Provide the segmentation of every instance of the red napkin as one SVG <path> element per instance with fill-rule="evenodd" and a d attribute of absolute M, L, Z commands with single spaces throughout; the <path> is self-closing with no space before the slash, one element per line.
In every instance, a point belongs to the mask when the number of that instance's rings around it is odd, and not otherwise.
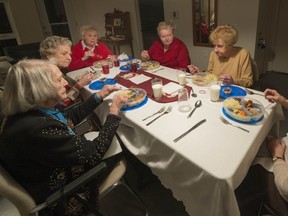
<path fill-rule="evenodd" d="M 166 103 L 173 102 L 178 100 L 178 96 L 177 95 L 173 97 L 169 96 L 170 95 L 164 96 L 160 99 L 156 100 L 153 96 L 153 92 L 151 84 L 151 80 L 146 81 L 137 85 L 128 79 L 124 79 L 123 76 L 124 75 L 128 75 L 126 74 L 130 72 L 120 72 L 119 75 L 121 76 L 117 76 L 117 82 L 122 85 L 128 88 L 130 88 L 135 87 L 144 89 L 147 93 L 147 96 L 151 99 L 157 102 L 162 103 Z M 178 83 L 168 79 L 158 76 L 154 74 L 148 73 L 140 69 L 135 72 L 135 73 L 140 75 L 141 74 L 152 78 L 152 79 L 156 78 L 156 77 L 161 79 L 163 84 L 164 85 L 170 82 Z M 191 87 L 189 86 L 185 86 L 188 90 L 188 91 L 190 95 Z"/>

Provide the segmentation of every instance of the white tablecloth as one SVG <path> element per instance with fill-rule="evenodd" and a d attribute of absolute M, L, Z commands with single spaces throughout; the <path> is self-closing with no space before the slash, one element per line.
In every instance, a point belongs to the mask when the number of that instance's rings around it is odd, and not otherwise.
<path fill-rule="evenodd" d="M 281 116 L 282 111 L 279 105 L 272 105 L 265 109 L 265 117 L 259 124 L 247 124 L 235 123 L 251 131 L 249 133 L 225 124 L 220 121 L 219 116 L 224 115 L 222 112 L 223 100 L 216 102 L 209 101 L 209 88 L 192 85 L 191 80 L 187 78 L 189 86 L 193 86 L 194 91 L 198 94 L 197 98 L 189 98 L 192 108 L 197 100 L 202 99 L 202 106 L 196 110 L 190 119 L 187 118 L 188 113 L 182 113 L 177 110 L 177 102 L 167 104 L 159 103 L 149 99 L 145 105 L 137 109 L 120 113 L 122 119 L 118 132 L 126 147 L 143 162 L 149 166 L 158 177 L 164 186 L 172 190 L 174 197 L 183 202 L 187 211 L 191 215 L 209 215 L 213 216 L 240 215 L 238 206 L 234 191 L 243 180 L 263 140 Z M 173 105 L 172 112 L 163 116 L 150 125 L 146 126 L 147 121 L 142 121 L 142 119 L 160 109 L 163 105 L 168 106 Z M 113 95 L 110 95 L 96 111 L 103 122 L 109 111 L 108 106 Z M 157 75 L 177 81 L 176 70 L 164 67 L 161 71 L 156 72 Z M 208 120 L 175 144 L 173 140 L 202 119 Z M 247 95 L 259 101 L 265 106 L 269 104 L 264 97 L 257 95 Z M 90 69 L 82 69 L 68 73 L 69 77 L 73 79 L 78 75 Z M 113 77 L 119 72 L 119 68 L 112 68 L 106 77 Z M 88 94 L 96 92 L 85 87 Z"/>

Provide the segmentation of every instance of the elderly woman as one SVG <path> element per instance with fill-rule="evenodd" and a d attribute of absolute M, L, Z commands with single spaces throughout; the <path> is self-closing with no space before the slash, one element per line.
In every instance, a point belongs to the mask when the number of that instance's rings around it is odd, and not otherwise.
<path fill-rule="evenodd" d="M 178 69 L 186 68 L 190 63 L 189 51 L 184 43 L 180 40 L 174 36 L 174 27 L 172 23 L 164 22 L 160 22 L 157 27 L 157 31 L 159 39 L 154 42 L 148 50 L 142 51 L 141 55 L 141 59 L 144 61 L 152 60 L 150 61 L 158 61 L 162 65 L 173 68 Z"/>
<path fill-rule="evenodd" d="M 52 63 L 58 66 L 63 73 L 64 74 L 68 73 L 67 72 L 67 68 L 71 62 L 71 50 L 72 42 L 67 38 L 59 36 L 50 36 L 41 41 L 39 51 L 42 58 L 43 59 L 48 60 Z M 92 73 L 87 74 L 77 81 L 76 85 L 75 85 L 71 83 L 66 86 L 67 90 L 69 90 L 68 94 L 68 98 L 63 100 L 65 105 L 69 105 L 72 102 L 80 99 L 80 95 L 79 92 L 83 87 L 91 82 L 93 75 Z"/>
<path fill-rule="evenodd" d="M 98 136 L 94 140 L 90 141 L 75 134 L 67 122 L 66 116 L 54 108 L 58 102 L 67 97 L 65 86 L 67 83 L 58 67 L 46 61 L 40 60 L 22 60 L 10 68 L 5 83 L 5 89 L 2 101 L 2 113 L 6 116 L 2 124 L 0 135 L 0 163 L 28 192 L 35 200 L 37 204 L 42 203 L 48 195 L 61 188 L 72 180 L 100 162 L 110 145 L 118 127 L 120 122 L 119 112 L 122 106 L 127 102 L 127 98 L 121 95 L 116 95 L 112 101 L 106 121 Z M 89 113 L 102 103 L 103 99 L 111 93 L 119 89 L 118 87 L 107 85 L 101 90 L 93 95 L 77 109 L 66 114 L 76 124 L 82 120 Z M 51 215 L 86 215 L 81 204 L 72 196 L 66 199 L 60 214 L 53 211 L 61 211 L 57 207 L 49 210 Z M 87 195 L 87 199 L 97 198 L 96 182 L 83 188 L 82 195 Z"/>
<path fill-rule="evenodd" d="M 98 40 L 98 32 L 96 28 L 92 26 L 86 25 L 81 27 L 80 31 L 82 38 L 79 42 L 72 47 L 72 59 L 71 63 L 68 68 L 70 71 L 82 68 L 89 66 L 92 66 L 94 62 L 99 60 L 106 59 L 115 59 L 115 56 L 105 44 L 99 41 Z"/>
<path fill-rule="evenodd" d="M 71 56 L 72 52 L 71 51 L 72 43 L 70 39 L 64 37 L 58 36 L 50 36 L 41 41 L 39 51 L 42 58 L 42 59 L 46 59 L 55 64 L 59 67 L 62 72 L 66 75 L 68 66 L 70 65 L 72 59 Z M 83 77 L 78 81 L 76 86 L 79 90 L 91 82 L 91 79 L 93 75 L 90 73 Z"/>
<path fill-rule="evenodd" d="M 216 75 L 219 76 L 220 80 L 225 84 L 234 84 L 246 87 L 253 85 L 253 76 L 250 56 L 247 50 L 241 47 L 234 46 L 238 39 L 238 34 L 236 29 L 231 26 L 227 25 L 223 25 L 218 27 L 210 34 L 209 38 L 211 42 L 214 46 L 214 50 L 210 54 L 207 71 Z M 193 74 L 198 68 L 192 65 L 188 66 L 188 67 Z"/>

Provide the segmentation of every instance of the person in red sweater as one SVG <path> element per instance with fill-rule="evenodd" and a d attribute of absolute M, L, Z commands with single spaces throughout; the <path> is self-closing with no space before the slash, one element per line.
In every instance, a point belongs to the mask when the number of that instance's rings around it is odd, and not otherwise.
<path fill-rule="evenodd" d="M 185 68 L 186 69 L 190 62 L 189 52 L 185 44 L 179 39 L 174 36 L 174 27 L 172 23 L 164 22 L 159 22 L 157 29 L 159 39 L 154 42 L 149 49 L 141 52 L 141 59 L 144 61 L 158 61 L 161 65 L 177 69 L 181 69 Z"/>
<path fill-rule="evenodd" d="M 96 28 L 92 26 L 88 25 L 86 25 L 81 27 L 80 31 L 82 38 L 79 42 L 72 47 L 72 59 L 70 65 L 68 66 L 68 70 L 70 71 L 80 69 L 85 67 L 92 66 L 95 61 L 106 59 L 110 59 L 112 60 L 116 58 L 116 57 L 110 49 L 103 43 L 99 41 L 98 40 L 98 32 Z"/>

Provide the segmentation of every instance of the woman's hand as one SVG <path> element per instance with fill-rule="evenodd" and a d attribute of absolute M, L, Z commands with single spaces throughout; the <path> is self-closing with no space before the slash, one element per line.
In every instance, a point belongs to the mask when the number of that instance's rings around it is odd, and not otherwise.
<path fill-rule="evenodd" d="M 151 58 L 150 57 L 147 50 L 143 50 L 141 53 L 141 58 L 143 61 L 147 61 Z"/>
<path fill-rule="evenodd" d="M 195 73 L 199 72 L 200 71 L 198 67 L 194 65 L 189 65 L 187 66 L 189 70 L 192 74 Z"/>
<path fill-rule="evenodd" d="M 115 55 L 108 55 L 107 60 L 111 60 L 112 61 L 116 59 L 118 57 Z"/>
<path fill-rule="evenodd" d="M 103 99 L 112 93 L 112 92 L 120 90 L 122 88 L 115 86 L 117 85 L 104 85 L 104 86 L 100 91 L 96 93 L 98 97 L 98 98 Z"/>
<path fill-rule="evenodd" d="M 89 73 L 83 76 L 83 77 L 78 80 L 77 84 L 82 88 L 87 85 L 91 83 L 93 75 L 93 73 Z"/>
<path fill-rule="evenodd" d="M 274 138 L 276 139 L 271 139 L 269 143 L 268 141 L 268 148 L 271 154 L 272 158 L 277 157 L 282 157 L 283 159 L 286 148 L 286 145 L 282 140 L 281 138 Z"/>
<path fill-rule="evenodd" d="M 93 51 L 89 50 L 85 52 L 84 51 L 84 56 L 82 57 L 82 61 L 84 61 L 91 57 L 93 57 L 95 55 Z"/>
<path fill-rule="evenodd" d="M 121 108 L 127 104 L 129 97 L 126 95 L 116 94 L 118 95 L 115 95 L 112 101 L 112 104 L 110 106 L 110 114 L 118 115 L 120 111 Z"/>
<path fill-rule="evenodd" d="M 223 73 L 219 76 L 220 82 L 221 80 L 224 85 L 229 85 L 234 84 L 234 81 L 231 75 L 227 73 Z"/>
<path fill-rule="evenodd" d="M 266 89 L 264 92 L 265 97 L 269 102 L 273 102 L 280 103 L 282 105 L 286 106 L 285 103 L 286 99 L 275 90 L 273 89 Z"/>

